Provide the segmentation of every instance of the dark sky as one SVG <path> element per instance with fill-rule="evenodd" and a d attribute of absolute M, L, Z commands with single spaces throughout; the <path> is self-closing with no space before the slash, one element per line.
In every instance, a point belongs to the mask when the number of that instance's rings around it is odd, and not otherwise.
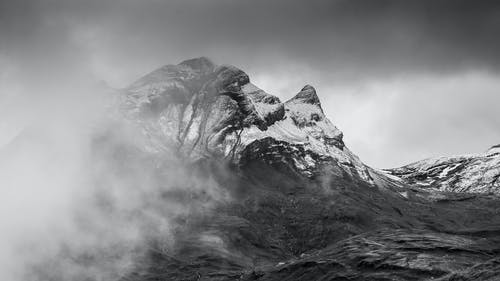
<path fill-rule="evenodd" d="M 256 85 L 285 99 L 292 96 L 306 83 L 316 87 L 325 110 L 335 124 L 344 131 L 347 145 L 366 162 L 377 167 L 391 167 L 432 156 L 479 152 L 500 141 L 500 117 L 498 110 L 500 103 L 500 1 L 424 0 L 407 1 L 367 0 L 318 1 L 268 0 L 239 1 L 235 0 L 123 1 L 94 0 L 88 1 L 0 1 L 0 108 L 3 112 L 0 128 L 10 128 L 8 114 L 14 111 L 9 104 L 20 95 L 25 100 L 38 101 L 55 92 L 64 84 L 66 94 L 85 81 L 102 80 L 114 87 L 125 86 L 140 76 L 162 65 L 204 55 L 212 58 L 216 63 L 236 65 L 246 71 Z"/>

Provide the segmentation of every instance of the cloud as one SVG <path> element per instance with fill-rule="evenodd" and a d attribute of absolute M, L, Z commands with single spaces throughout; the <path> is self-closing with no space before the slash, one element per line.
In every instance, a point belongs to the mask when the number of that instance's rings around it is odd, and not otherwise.
<path fill-rule="evenodd" d="M 353 0 L 269 1 L 260 0 L 243 2 L 223 0 L 205 1 L 194 0 L 154 1 L 32 1 L 21 1 L 2 1 L 0 11 L 0 57 L 9 59 L 9 64 L 30 77 L 30 84 L 37 80 L 39 84 L 57 83 L 57 79 L 90 80 L 103 80 L 115 87 L 124 87 L 142 75 L 166 63 L 176 63 L 188 58 L 204 55 L 213 58 L 214 62 L 233 64 L 248 72 L 253 81 L 264 89 L 283 98 L 289 98 L 305 84 L 315 85 L 322 100 L 332 100 L 325 109 L 346 133 L 352 130 L 348 112 L 355 109 L 340 109 L 346 92 L 355 94 L 361 104 L 365 104 L 364 98 L 373 103 L 368 107 L 381 108 L 393 81 L 407 77 L 431 76 L 435 78 L 437 88 L 425 88 L 430 92 L 448 98 L 447 93 L 437 93 L 438 85 L 455 76 L 456 91 L 462 91 L 460 77 L 469 73 L 487 73 L 491 78 L 498 74 L 500 62 L 500 38 L 500 5 L 498 1 L 447 0 L 399 1 L 394 0 L 372 1 Z M 443 127 L 441 142 L 451 144 L 454 127 Z M 364 122 L 371 127 L 377 127 L 372 122 L 383 117 L 384 113 L 373 110 Z M 424 118 L 413 130 L 423 132 L 434 125 L 432 120 Z M 462 139 L 461 147 L 464 152 L 478 143 L 471 137 Z M 401 87 L 397 94 L 402 99 L 411 100 L 411 87 Z M 374 83 L 390 87 L 377 94 L 364 86 Z M 443 114 L 440 118 L 458 118 L 456 122 L 467 121 L 465 116 Z M 404 135 L 391 135 L 384 131 L 379 131 L 379 138 L 400 138 Z M 469 115 L 485 119 L 491 114 L 480 110 Z M 430 103 L 418 103 L 423 112 L 434 110 Z M 351 137 L 353 142 L 361 143 L 371 136 L 358 134 L 358 138 Z M 409 143 L 408 150 L 421 150 L 425 144 Z M 369 147 L 390 154 L 391 146 Z M 398 126 L 396 120 L 386 120 L 386 127 Z M 363 159 L 367 147 L 360 147 L 359 154 Z M 454 106 L 442 102 L 443 112 Z M 377 165 L 386 165 L 383 159 L 372 161 Z M 471 127 L 464 127 L 463 131 L 472 135 Z M 496 135 L 491 133 L 484 138 L 491 140 Z M 466 95 L 471 97 L 477 94 L 470 91 Z M 401 158 L 401 162 L 415 159 Z"/>
<path fill-rule="evenodd" d="M 482 152 L 500 141 L 500 133 L 497 128 L 500 124 L 500 118 L 495 112 L 500 100 L 498 93 L 500 86 L 498 74 L 471 71 L 463 74 L 436 77 L 432 75 L 416 75 L 401 77 L 387 81 L 374 81 L 361 85 L 358 89 L 346 88 L 325 88 L 338 92 L 338 96 L 326 100 L 327 106 L 332 109 L 331 118 L 343 126 L 346 140 L 353 150 L 361 155 L 366 162 L 377 167 L 395 167 L 425 158 L 432 157 Z"/>
<path fill-rule="evenodd" d="M 75 37 L 81 36 L 80 46 L 92 46 L 86 50 L 100 62 L 105 61 L 113 65 L 115 70 L 130 69 L 121 77 L 105 77 L 118 83 L 127 83 L 131 79 L 164 63 L 174 63 L 190 57 L 205 55 L 213 57 L 216 61 L 233 63 L 251 72 L 279 65 L 291 60 L 306 66 L 312 66 L 326 77 L 340 79 L 355 79 L 378 76 L 382 77 L 411 72 L 455 72 L 470 68 L 477 68 L 498 70 L 500 41 L 496 35 L 500 30 L 499 16 L 500 6 L 497 1 L 367 1 L 354 0 L 346 1 L 263 1 L 239 2 L 221 0 L 209 1 L 109 1 L 54 1 L 36 2 L 26 1 L 4 2 L 2 17 L 6 23 L 1 32 L 9 38 L 7 46 L 17 49 L 38 49 L 38 54 L 56 42 L 62 50 L 67 42 L 63 34 L 68 33 Z"/>

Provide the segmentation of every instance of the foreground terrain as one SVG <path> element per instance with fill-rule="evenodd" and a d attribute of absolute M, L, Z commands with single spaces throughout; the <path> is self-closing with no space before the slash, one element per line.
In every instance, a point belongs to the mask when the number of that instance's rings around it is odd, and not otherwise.
<path fill-rule="evenodd" d="M 500 241 L 500 199 L 491 196 L 436 193 L 414 190 L 408 191 L 402 195 L 398 192 L 376 188 L 365 184 L 339 180 L 323 185 L 305 178 L 292 178 L 284 172 L 261 163 L 256 163 L 238 172 L 237 179 L 233 179 L 227 188 L 235 192 L 235 202 L 222 204 L 208 214 L 181 221 L 176 232 L 176 243 L 174 248 L 167 251 L 161 251 L 152 246 L 149 254 L 125 280 L 432 280 L 496 280 L 499 273 Z"/>

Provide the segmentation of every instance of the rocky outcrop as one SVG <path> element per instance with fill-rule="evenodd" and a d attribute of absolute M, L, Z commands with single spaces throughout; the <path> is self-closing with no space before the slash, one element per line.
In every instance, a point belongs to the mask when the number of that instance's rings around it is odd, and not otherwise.
<path fill-rule="evenodd" d="M 316 105 L 320 107 L 321 107 L 320 101 L 316 93 L 316 92 L 315 88 L 310 85 L 305 85 L 301 90 L 301 91 L 294 96 L 289 102 L 294 101 L 301 103 Z"/>

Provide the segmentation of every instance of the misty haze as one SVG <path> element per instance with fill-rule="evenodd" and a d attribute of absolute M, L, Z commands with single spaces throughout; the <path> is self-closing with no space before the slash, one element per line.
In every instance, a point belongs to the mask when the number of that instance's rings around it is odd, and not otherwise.
<path fill-rule="evenodd" d="M 500 1 L 446 0 L 314 0 L 236 1 L 218 0 L 126 1 L 110 0 L 48 0 L 0 1 L 0 280 L 21 281 L 300 280 L 439 280 L 443 281 L 500 280 L 500 129 Z"/>

